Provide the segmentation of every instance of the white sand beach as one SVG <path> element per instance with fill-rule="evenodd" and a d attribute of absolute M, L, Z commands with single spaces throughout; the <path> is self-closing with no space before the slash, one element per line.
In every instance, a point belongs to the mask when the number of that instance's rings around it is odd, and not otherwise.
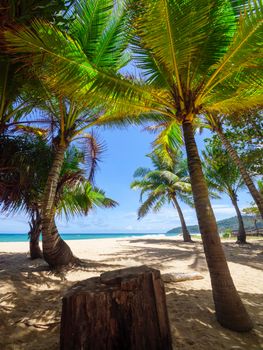
<path fill-rule="evenodd" d="M 229 241 L 223 243 L 234 282 L 255 324 L 254 330 L 249 333 L 240 334 L 225 329 L 218 324 L 215 318 L 209 277 L 201 243 L 189 244 L 184 243 L 178 238 L 133 238 L 129 239 L 107 239 L 67 241 L 75 255 L 87 261 L 87 267 L 75 269 L 68 272 L 55 275 L 48 270 L 45 262 L 39 259 L 34 261 L 28 260 L 28 243 L 0 243 L 0 350 L 52 350 L 59 349 L 59 329 L 61 306 L 61 299 L 66 290 L 77 281 L 98 275 L 104 271 L 125 267 L 145 264 L 158 269 L 163 273 L 174 272 L 198 272 L 202 274 L 204 279 L 165 284 L 168 309 L 173 340 L 174 349 L 194 350 L 215 349 L 238 350 L 236 349 L 256 350 L 263 349 L 263 240 L 252 240 L 250 245 L 240 247 Z"/>

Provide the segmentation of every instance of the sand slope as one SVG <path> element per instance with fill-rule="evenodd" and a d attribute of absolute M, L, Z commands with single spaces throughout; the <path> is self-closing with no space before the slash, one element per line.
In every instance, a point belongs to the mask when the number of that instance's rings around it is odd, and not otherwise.
<path fill-rule="evenodd" d="M 112 239 L 77 241 L 68 242 L 77 256 L 87 261 L 87 267 L 62 274 L 55 275 L 49 272 L 46 265 L 42 260 L 30 261 L 27 257 L 28 243 L 0 243 L 0 350 L 54 350 L 59 348 L 59 326 L 61 306 L 61 298 L 65 291 L 76 281 L 97 275 L 104 271 L 127 266 L 147 264 L 160 270 L 164 273 L 173 272 L 188 272 L 197 271 L 203 275 L 205 279 L 166 284 L 167 302 L 175 349 L 193 350 L 214 349 L 235 349 L 258 350 L 263 348 L 263 241 L 255 241 L 250 245 L 243 247 L 239 247 L 230 242 L 224 244 L 232 275 L 237 288 L 255 324 L 255 329 L 247 334 L 241 334 L 229 331 L 221 327 L 215 320 L 210 283 L 201 243 L 187 244 L 175 239 L 131 239 Z"/>

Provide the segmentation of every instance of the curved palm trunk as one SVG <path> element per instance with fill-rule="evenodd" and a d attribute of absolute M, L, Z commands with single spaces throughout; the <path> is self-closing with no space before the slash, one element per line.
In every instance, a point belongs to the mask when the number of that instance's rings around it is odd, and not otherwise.
<path fill-rule="evenodd" d="M 43 235 L 43 255 L 45 260 L 50 266 L 55 268 L 59 266 L 64 266 L 75 263 L 78 260 L 74 256 L 70 248 L 64 240 L 60 236 L 55 223 L 54 216 L 51 223 L 51 227 L 49 230 L 48 235 Z"/>
<path fill-rule="evenodd" d="M 28 234 L 30 239 L 30 258 L 32 259 L 43 258 L 42 252 L 39 245 L 39 239 L 42 228 L 40 215 L 38 210 L 35 210 L 35 215 L 33 214 L 31 218 L 31 222 L 29 223 L 30 227 L 30 230 Z"/>
<path fill-rule="evenodd" d="M 223 144 L 226 148 L 229 154 L 239 169 L 243 179 L 249 190 L 253 198 L 259 209 L 260 213 L 263 219 L 263 197 L 257 189 L 253 182 L 244 165 L 234 148 L 233 148 L 231 144 L 224 134 L 220 129 L 216 128 L 216 130 Z"/>
<path fill-rule="evenodd" d="M 234 196 L 230 198 L 234 207 L 237 215 L 238 221 L 239 226 L 237 239 L 236 243 L 241 244 L 246 244 L 246 234 L 245 230 L 242 216 L 239 208 L 237 202 L 236 196 Z"/>
<path fill-rule="evenodd" d="M 172 200 L 176 208 L 180 219 L 182 230 L 184 242 L 193 242 L 192 240 L 189 232 L 186 225 L 182 211 L 176 198 L 176 195 L 174 195 L 173 197 L 172 195 Z"/>
<path fill-rule="evenodd" d="M 45 260 L 51 267 L 55 267 L 63 265 L 67 265 L 75 262 L 76 259 L 73 255 L 70 248 L 61 238 L 56 227 L 54 219 L 55 214 L 54 211 L 54 201 L 61 169 L 64 159 L 64 154 L 66 150 L 66 146 L 59 145 L 56 150 L 56 152 L 51 169 L 49 173 L 47 181 L 44 192 L 42 206 L 42 223 L 43 255 Z"/>
<path fill-rule="evenodd" d="M 189 170 L 195 206 L 206 258 L 211 280 L 213 297 L 214 301 L 217 319 L 222 326 L 237 331 L 248 331 L 252 329 L 253 325 L 245 308 L 237 292 L 232 279 L 218 233 L 216 221 L 214 215 L 208 195 L 208 190 L 202 170 L 201 163 L 194 137 L 193 128 L 191 122 L 184 120 L 183 125 L 183 131 L 186 148 Z"/>

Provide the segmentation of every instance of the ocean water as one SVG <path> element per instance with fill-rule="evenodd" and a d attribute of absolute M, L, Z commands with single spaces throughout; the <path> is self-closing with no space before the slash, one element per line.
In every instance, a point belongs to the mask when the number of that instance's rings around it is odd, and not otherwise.
<path fill-rule="evenodd" d="M 106 233 L 94 234 L 90 233 L 86 234 L 80 233 L 74 233 L 70 234 L 61 234 L 62 238 L 65 240 L 80 240 L 110 238 L 160 238 L 176 236 L 178 234 L 170 233 L 161 234 L 159 233 L 150 233 L 152 234 L 142 233 L 137 234 L 131 233 L 132 234 L 124 233 Z M 19 234 L 13 233 L 0 233 L 0 242 L 24 242 L 28 241 L 28 235 L 23 233 Z"/>

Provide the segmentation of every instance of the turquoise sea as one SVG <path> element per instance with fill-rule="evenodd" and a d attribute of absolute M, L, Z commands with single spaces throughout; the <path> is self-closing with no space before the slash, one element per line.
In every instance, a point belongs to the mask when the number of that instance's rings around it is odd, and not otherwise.
<path fill-rule="evenodd" d="M 169 237 L 176 236 L 176 234 L 172 233 L 167 233 L 163 234 L 157 233 L 147 233 L 149 234 L 143 233 L 136 234 L 132 233 L 131 234 L 125 233 L 106 233 L 94 234 L 90 233 L 86 234 L 80 233 L 74 233 L 70 234 L 61 234 L 62 238 L 65 240 L 80 240 L 110 238 L 132 238 L 130 237 L 136 238 L 136 237 L 140 238 L 144 238 L 155 237 L 155 238 L 162 237 Z M 28 235 L 26 234 L 4 233 L 0 233 L 0 242 L 24 242 L 28 241 Z"/>

